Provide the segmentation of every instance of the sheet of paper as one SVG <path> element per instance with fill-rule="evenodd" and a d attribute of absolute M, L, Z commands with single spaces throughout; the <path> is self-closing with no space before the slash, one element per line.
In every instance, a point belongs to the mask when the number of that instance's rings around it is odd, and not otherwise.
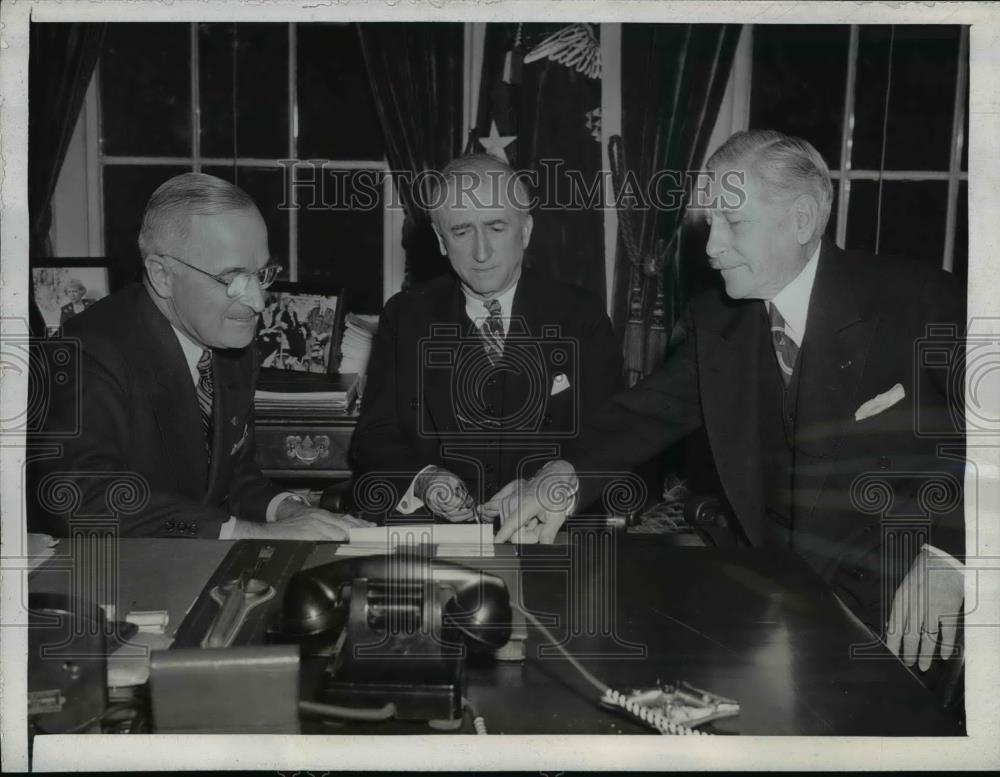
<path fill-rule="evenodd" d="M 349 534 L 349 543 L 338 551 L 338 555 L 361 555 L 369 553 L 391 552 L 401 545 L 436 545 L 438 557 L 481 557 L 494 555 L 493 528 L 491 524 L 468 523 L 458 524 L 428 524 L 351 528 Z"/>

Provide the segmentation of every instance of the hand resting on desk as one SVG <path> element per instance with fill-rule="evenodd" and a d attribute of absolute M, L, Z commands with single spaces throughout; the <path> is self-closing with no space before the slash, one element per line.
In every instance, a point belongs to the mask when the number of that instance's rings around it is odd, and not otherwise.
<path fill-rule="evenodd" d="M 501 527 L 494 539 L 497 543 L 511 541 L 517 543 L 553 543 L 559 529 L 575 506 L 579 482 L 573 466 L 564 460 L 554 460 L 547 463 L 530 481 L 516 480 L 508 484 L 482 506 L 484 516 L 501 516 Z"/>
<path fill-rule="evenodd" d="M 300 509 L 293 515 L 272 523 L 261 523 L 241 520 L 237 520 L 232 535 L 232 539 L 260 539 L 322 541 L 347 541 L 350 528 L 373 526 L 370 522 L 347 515 L 339 516 L 319 508 L 302 505 Z"/>
<path fill-rule="evenodd" d="M 463 481 L 447 469 L 436 466 L 429 466 L 417 476 L 414 491 L 415 496 L 421 500 L 432 514 L 446 519 L 451 522 L 460 522 L 473 520 L 476 516 L 474 501 Z"/>

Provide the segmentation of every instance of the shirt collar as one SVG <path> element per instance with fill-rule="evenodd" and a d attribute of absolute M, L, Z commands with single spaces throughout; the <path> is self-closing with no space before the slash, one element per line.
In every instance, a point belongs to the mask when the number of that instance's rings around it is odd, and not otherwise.
<path fill-rule="evenodd" d="M 196 386 L 199 380 L 199 376 L 197 365 L 205 349 L 194 343 L 171 323 L 171 327 L 182 349 L 187 364 L 193 380 Z"/>
<path fill-rule="evenodd" d="M 484 305 L 484 300 L 472 295 L 463 286 L 462 290 L 466 301 L 466 313 L 476 326 L 480 328 L 488 313 Z M 518 279 L 511 287 L 501 294 L 490 299 L 496 299 L 501 304 L 501 317 L 505 336 L 508 332 L 513 300 L 519 281 Z"/>
<path fill-rule="evenodd" d="M 785 321 L 785 333 L 800 347 L 805 335 L 808 310 L 812 288 L 814 284 L 820 250 L 818 245 L 807 263 L 797 276 L 789 283 L 773 298 L 768 303 L 768 310 L 771 305 L 775 305 Z"/>

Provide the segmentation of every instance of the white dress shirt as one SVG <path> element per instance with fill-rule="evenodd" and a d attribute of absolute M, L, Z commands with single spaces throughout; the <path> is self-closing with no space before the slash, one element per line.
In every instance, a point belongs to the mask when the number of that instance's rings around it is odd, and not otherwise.
<path fill-rule="evenodd" d="M 203 347 L 194 343 L 183 333 L 172 325 L 173 330 L 181 347 L 190 372 L 193 383 L 197 387 L 200 377 L 197 365 L 204 351 Z M 276 511 L 281 502 L 291 496 L 298 496 L 291 492 L 282 492 L 273 497 L 269 503 L 265 513 L 266 522 L 274 522 L 276 518 Z M 230 539 L 235 528 L 236 517 L 230 515 L 230 519 L 221 526 L 219 539 Z"/>

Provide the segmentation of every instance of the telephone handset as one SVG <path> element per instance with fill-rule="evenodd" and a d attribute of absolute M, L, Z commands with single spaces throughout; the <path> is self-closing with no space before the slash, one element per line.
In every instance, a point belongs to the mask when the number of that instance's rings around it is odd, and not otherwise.
<path fill-rule="evenodd" d="M 469 647 L 496 649 L 506 644 L 510 637 L 512 614 L 508 591 L 503 579 L 484 571 L 469 569 L 456 563 L 414 555 L 401 554 L 358 557 L 340 560 L 299 572 L 291 578 L 284 596 L 284 632 L 286 636 L 301 639 L 344 630 L 350 617 L 352 598 L 357 596 L 361 580 L 365 589 L 365 614 L 368 625 L 376 627 L 383 621 L 422 626 L 425 630 L 439 619 L 444 628 L 457 630 Z M 432 614 L 426 610 L 435 603 L 425 601 L 424 591 L 435 594 L 440 612 Z"/>

